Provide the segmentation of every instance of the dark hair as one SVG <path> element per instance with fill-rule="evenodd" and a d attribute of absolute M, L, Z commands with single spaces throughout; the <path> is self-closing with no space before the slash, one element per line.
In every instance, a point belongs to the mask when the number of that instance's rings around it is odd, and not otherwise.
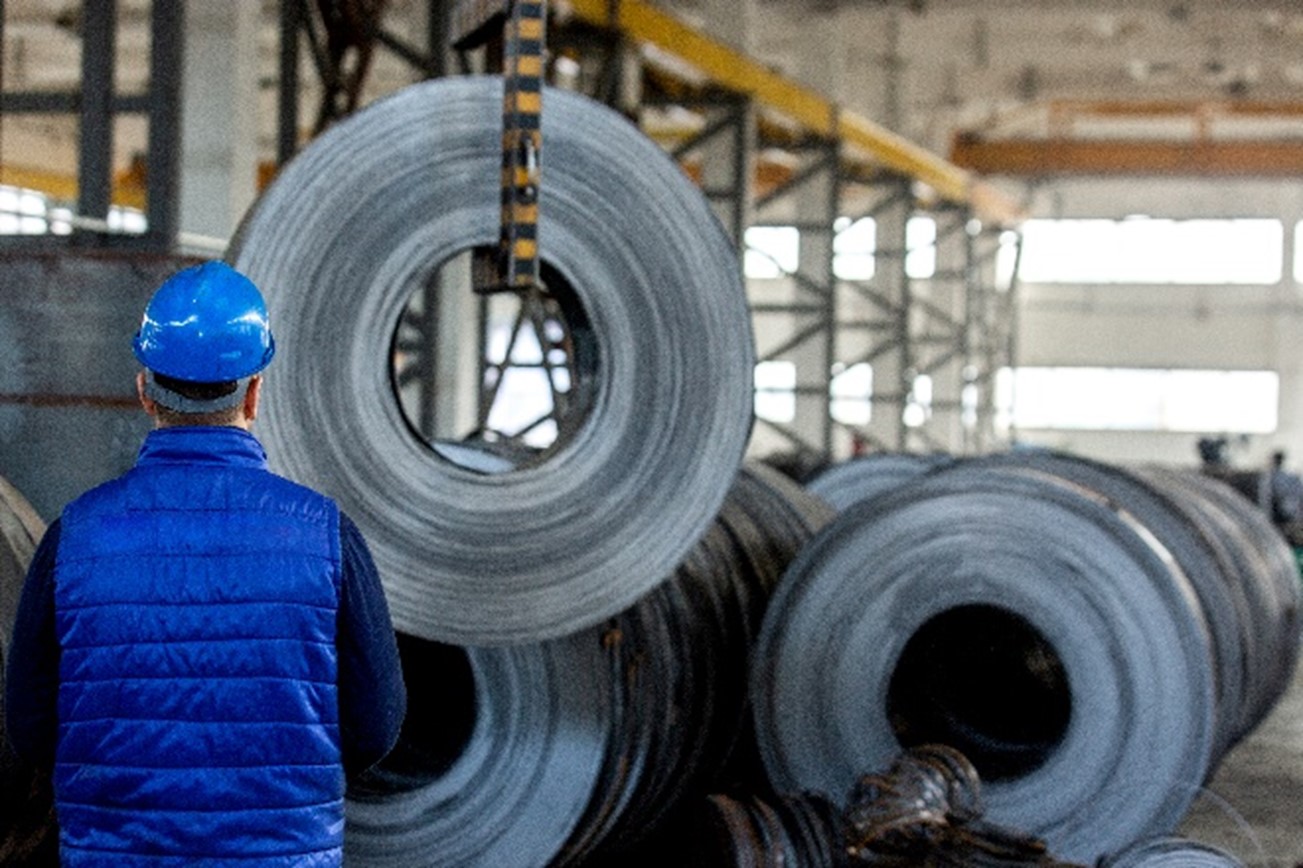
<path fill-rule="evenodd" d="M 199 382 L 183 380 L 153 372 L 152 377 L 158 385 L 191 400 L 200 401 L 214 400 L 232 394 L 238 386 L 239 380 L 216 382 Z"/>
<path fill-rule="evenodd" d="M 188 412 L 168 407 L 165 399 L 156 400 L 156 412 L 160 423 L 169 426 L 225 426 L 235 424 L 240 417 L 241 407 L 239 402 L 231 406 L 210 411 Z M 186 381 L 153 372 L 149 373 L 157 385 L 187 399 L 195 401 L 212 401 L 232 394 L 238 389 L 240 381 L 206 382 Z"/>

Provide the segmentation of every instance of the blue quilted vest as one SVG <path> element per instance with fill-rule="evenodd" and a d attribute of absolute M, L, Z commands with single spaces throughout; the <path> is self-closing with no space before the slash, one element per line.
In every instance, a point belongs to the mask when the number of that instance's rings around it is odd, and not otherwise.
<path fill-rule="evenodd" d="M 264 450 L 253 436 L 237 428 L 156 429 L 147 437 L 134 468 L 65 507 L 56 567 L 56 624 L 60 644 L 59 733 L 54 783 L 64 865 L 149 866 L 236 864 L 243 866 L 339 866 L 344 820 L 335 641 L 339 593 L 339 513 L 333 501 L 267 471 Z"/>

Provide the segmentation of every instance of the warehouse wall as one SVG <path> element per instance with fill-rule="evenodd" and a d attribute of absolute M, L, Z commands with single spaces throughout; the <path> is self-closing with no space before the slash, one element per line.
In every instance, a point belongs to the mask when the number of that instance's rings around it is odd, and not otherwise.
<path fill-rule="evenodd" d="M 1217 217 L 1269 217 L 1283 220 L 1285 235 L 1285 258 L 1282 281 L 1275 286 L 1021 284 L 1018 363 L 1025 366 L 1089 366 L 1276 371 L 1280 376 L 1279 429 L 1273 434 L 1253 434 L 1231 454 L 1236 463 L 1265 464 L 1274 449 L 1283 448 L 1299 463 L 1303 455 L 1303 288 L 1293 279 L 1293 226 L 1303 217 L 1303 184 L 1276 180 L 1213 181 L 1149 179 L 1087 180 L 1046 184 L 1034 192 L 1032 216 L 1120 218 L 1132 214 L 1174 218 Z M 1198 433 L 1026 430 L 1018 433 L 1024 442 L 1058 446 L 1112 461 L 1140 460 L 1184 464 L 1194 461 Z M 1207 434 L 1237 434 L 1232 430 Z"/>

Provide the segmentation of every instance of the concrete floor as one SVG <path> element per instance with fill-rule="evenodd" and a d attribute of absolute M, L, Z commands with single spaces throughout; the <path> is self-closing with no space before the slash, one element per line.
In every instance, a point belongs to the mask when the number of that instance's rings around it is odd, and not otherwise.
<path fill-rule="evenodd" d="M 1241 859 L 1250 868 L 1303 868 L 1303 664 L 1296 669 L 1291 686 L 1265 721 L 1226 756 L 1213 778 L 1197 798 L 1179 831 L 1181 835 L 1220 847 Z"/>

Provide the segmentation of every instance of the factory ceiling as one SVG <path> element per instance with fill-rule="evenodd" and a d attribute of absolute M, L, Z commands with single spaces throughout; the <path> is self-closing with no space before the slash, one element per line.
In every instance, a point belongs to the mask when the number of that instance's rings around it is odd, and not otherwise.
<path fill-rule="evenodd" d="M 740 47 L 765 65 L 943 157 L 960 158 L 966 145 L 1034 141 L 1105 143 L 1107 159 L 1121 160 L 1111 143 L 1214 143 L 1240 149 L 1266 142 L 1290 151 L 1261 158 L 1279 169 L 1303 143 L 1303 7 L 1295 0 L 851 0 L 664 0 L 653 4 Z M 9 0 L 3 4 L 3 91 L 75 90 L 79 87 L 81 3 L 76 0 Z M 72 171 L 77 136 L 75 118 L 10 114 L 0 122 L 0 166 L 43 165 L 51 171 Z M 258 150 L 263 160 L 275 157 L 279 1 L 249 0 L 257 9 L 255 28 L 261 94 Z M 141 93 L 147 86 L 150 0 L 118 0 L 117 93 Z M 388 0 L 381 28 L 420 44 L 428 22 L 428 0 Z M 409 62 L 378 50 L 368 74 L 363 103 L 419 78 Z M 124 167 L 141 148 L 141 124 L 125 119 L 116 135 L 115 163 Z M 308 52 L 302 52 L 304 89 L 319 88 Z M 986 168 L 1018 174 L 1016 166 L 996 164 Z M 552 0 L 553 10 L 564 14 L 568 0 Z"/>

